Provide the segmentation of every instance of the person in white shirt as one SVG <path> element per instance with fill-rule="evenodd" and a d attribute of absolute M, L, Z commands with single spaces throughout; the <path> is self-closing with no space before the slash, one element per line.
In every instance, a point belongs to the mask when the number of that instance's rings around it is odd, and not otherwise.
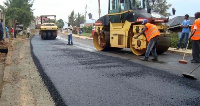
<path fill-rule="evenodd" d="M 27 31 L 27 38 L 29 38 L 30 34 L 30 28 L 28 26 L 26 33 Z"/>
<path fill-rule="evenodd" d="M 68 44 L 66 45 L 73 45 L 72 34 L 73 27 L 69 24 L 71 23 L 68 23 Z"/>

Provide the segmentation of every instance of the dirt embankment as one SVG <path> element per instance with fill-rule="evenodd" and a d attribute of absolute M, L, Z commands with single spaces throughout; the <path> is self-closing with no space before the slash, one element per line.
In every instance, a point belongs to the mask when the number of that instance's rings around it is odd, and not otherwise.
<path fill-rule="evenodd" d="M 6 57 L 8 52 L 8 48 L 12 49 L 10 48 L 12 48 L 10 44 L 11 42 L 11 40 L 6 39 L 6 41 L 0 41 L 0 95 L 1 95 L 3 87 L 5 83 L 3 80 L 4 74 L 5 65 Z"/>
<path fill-rule="evenodd" d="M 51 97 L 49 92 L 43 82 L 32 59 L 30 51 L 30 39 L 22 37 L 21 38 L 17 38 L 10 41 L 7 55 L 5 54 L 0 53 L 0 71 L 3 70 L 3 75 L 2 79 L 3 79 L 1 96 L 0 101 L 0 106 L 34 106 L 38 105 L 47 106 L 53 106 L 55 105 Z"/>

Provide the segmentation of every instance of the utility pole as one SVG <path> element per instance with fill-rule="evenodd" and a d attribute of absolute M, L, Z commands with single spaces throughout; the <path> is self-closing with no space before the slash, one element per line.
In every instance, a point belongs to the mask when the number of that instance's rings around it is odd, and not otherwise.
<path fill-rule="evenodd" d="M 87 9 L 87 5 L 86 3 L 85 12 L 85 25 L 86 23 L 86 19 Z"/>
<path fill-rule="evenodd" d="M 99 13 L 99 19 L 101 15 L 100 3 L 100 0 L 98 0 Z"/>

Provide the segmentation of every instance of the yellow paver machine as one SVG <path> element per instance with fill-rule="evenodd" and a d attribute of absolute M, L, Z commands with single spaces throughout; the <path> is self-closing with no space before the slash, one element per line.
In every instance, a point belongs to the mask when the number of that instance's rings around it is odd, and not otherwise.
<path fill-rule="evenodd" d="M 56 24 L 56 15 L 41 15 L 40 18 L 41 18 L 41 22 L 40 33 L 41 37 L 43 40 L 50 39 L 56 39 L 57 35 L 58 28 Z"/>
<path fill-rule="evenodd" d="M 134 35 L 135 36 L 141 32 L 144 27 L 142 24 L 142 20 L 146 19 L 151 23 L 155 24 L 159 29 L 161 33 L 161 34 L 157 47 L 157 52 L 159 53 L 163 53 L 167 51 L 170 45 L 170 34 L 167 29 L 168 29 L 168 25 L 166 23 L 168 22 L 168 18 L 165 17 L 155 12 L 151 12 L 151 9 L 149 5 L 149 1 L 147 0 L 109 0 L 108 13 L 108 14 L 98 19 L 95 24 L 95 31 L 93 39 L 93 42 L 96 49 L 100 51 L 107 50 L 117 49 L 130 48 L 135 55 L 142 55 L 145 53 L 148 41 L 147 43 L 145 36 L 141 36 L 137 39 L 134 39 Z"/>

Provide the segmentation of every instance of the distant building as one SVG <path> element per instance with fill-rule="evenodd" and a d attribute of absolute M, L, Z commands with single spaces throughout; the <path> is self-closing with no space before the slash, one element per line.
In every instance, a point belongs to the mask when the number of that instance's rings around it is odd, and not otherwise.
<path fill-rule="evenodd" d="M 85 27 L 86 25 L 86 27 L 91 26 L 93 26 L 93 23 L 86 23 Z"/>
<path fill-rule="evenodd" d="M 170 19 L 168 23 L 170 27 L 169 28 L 170 31 L 177 32 L 181 32 L 182 30 L 183 29 L 179 26 L 181 25 L 183 21 L 185 16 L 179 16 L 175 17 L 171 19 Z M 191 20 L 190 25 L 190 29 L 193 23 L 194 23 L 195 19 L 194 17 L 189 17 L 190 22 Z"/>
<path fill-rule="evenodd" d="M 87 23 L 83 24 L 80 24 L 80 28 L 86 27 L 93 26 L 93 23 Z"/>
<path fill-rule="evenodd" d="M 83 28 L 85 25 L 86 24 L 80 24 L 80 28 Z"/>

